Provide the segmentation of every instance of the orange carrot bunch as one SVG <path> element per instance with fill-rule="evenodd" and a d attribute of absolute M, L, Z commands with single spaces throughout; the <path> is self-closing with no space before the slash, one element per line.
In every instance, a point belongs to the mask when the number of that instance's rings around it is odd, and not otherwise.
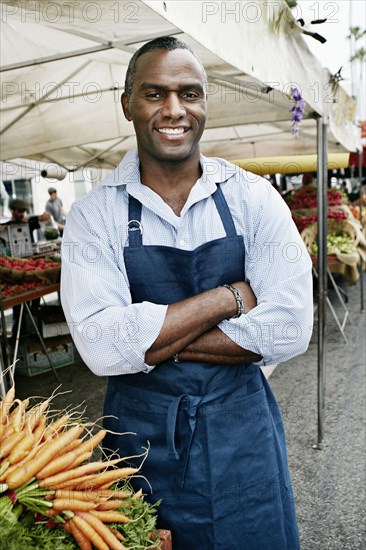
<path fill-rule="evenodd" d="M 91 436 L 87 424 L 73 418 L 72 414 L 63 414 L 57 417 L 49 413 L 50 399 L 42 401 L 29 409 L 29 400 L 22 401 L 15 398 L 15 390 L 12 386 L 0 403 L 0 516 L 18 504 L 28 511 L 32 511 L 38 517 L 50 518 L 73 537 L 82 550 L 91 550 L 95 548 L 101 550 L 122 550 L 126 548 L 122 542 L 123 536 L 117 526 L 135 522 L 126 513 L 125 499 L 142 499 L 142 492 L 134 492 L 127 482 L 142 468 L 120 467 L 123 458 L 95 461 L 90 461 L 94 451 L 100 444 L 106 434 L 106 430 L 100 429 Z M 119 487 L 121 480 L 124 488 Z"/>

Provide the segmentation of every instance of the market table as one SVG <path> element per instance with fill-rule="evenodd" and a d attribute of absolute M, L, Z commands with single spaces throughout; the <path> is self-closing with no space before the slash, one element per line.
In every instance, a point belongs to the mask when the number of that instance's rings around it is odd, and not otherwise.
<path fill-rule="evenodd" d="M 328 295 L 326 301 L 338 328 L 345 342 L 347 343 L 347 338 L 344 330 L 347 320 L 352 323 L 346 303 L 346 294 L 342 295 L 342 290 L 337 284 L 334 277 L 335 273 L 343 276 L 349 285 L 354 285 L 361 276 L 361 284 L 363 277 L 363 269 L 366 256 L 366 242 L 360 225 L 358 221 L 354 219 L 352 214 L 346 205 L 339 205 L 337 210 L 332 210 L 328 212 L 327 226 L 328 233 L 338 236 L 342 239 L 346 236 L 348 240 L 347 244 L 337 242 L 335 240 L 329 244 L 327 239 L 327 246 L 328 250 L 327 261 L 327 276 L 336 294 L 336 296 L 344 312 L 342 319 L 338 316 Z M 313 263 L 313 274 L 318 279 L 317 263 L 318 265 L 318 257 L 314 248 L 317 249 L 317 223 L 313 221 L 301 230 L 301 235 Z M 332 216 L 341 213 L 343 219 L 329 217 L 330 212 L 333 212 Z M 360 305 L 363 307 L 362 300 Z M 311 219 L 308 217 L 303 219 Z"/>
<path fill-rule="evenodd" d="M 348 308 L 347 308 L 345 300 L 341 294 L 340 289 L 335 280 L 332 273 L 332 266 L 336 266 L 341 263 L 335 255 L 327 255 L 327 274 L 332 285 L 335 291 L 337 297 L 344 311 L 343 319 L 341 321 L 338 316 L 328 295 L 326 297 L 326 302 L 330 310 L 338 328 L 345 342 L 347 343 L 347 338 L 345 334 L 344 330 L 347 320 L 348 320 L 352 323 Z M 313 265 L 313 272 L 316 278 L 318 278 L 317 266 L 318 260 L 318 256 L 311 256 L 312 261 Z"/>
<path fill-rule="evenodd" d="M 10 371 L 10 378 L 12 379 L 14 375 L 15 363 L 18 353 L 22 319 L 25 307 L 46 356 L 57 380 L 58 380 L 58 375 L 48 352 L 29 305 L 34 300 L 55 292 L 59 292 L 60 283 L 54 284 L 45 284 L 44 286 L 35 288 L 30 291 L 14 296 L 3 299 L 0 292 L 1 319 L 2 327 L 2 340 L 6 351 L 1 373 L 0 388 L 1 396 L 4 397 L 6 392 L 4 377 L 4 372 L 9 365 Z M 13 360 L 9 362 L 10 356 L 8 349 L 4 311 L 17 305 L 21 305 L 13 356 Z"/>

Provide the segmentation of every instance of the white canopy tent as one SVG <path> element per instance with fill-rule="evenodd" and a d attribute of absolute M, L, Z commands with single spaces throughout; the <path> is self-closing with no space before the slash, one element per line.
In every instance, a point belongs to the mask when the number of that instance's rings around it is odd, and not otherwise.
<path fill-rule="evenodd" d="M 284 1 L 255 0 L 215 2 L 159 0 L 115 0 L 66 2 L 58 0 L 43 2 L 2 0 L 1 49 L 2 92 L 0 113 L 1 159 L 6 160 L 20 157 L 58 164 L 72 171 L 84 166 L 114 167 L 135 142 L 133 127 L 123 119 L 119 103 L 128 61 L 135 50 L 149 39 L 168 34 L 177 35 L 192 46 L 204 65 L 208 76 L 209 116 L 202 142 L 202 153 L 231 159 L 254 158 L 268 155 L 318 153 L 319 262 L 318 338 L 319 402 L 318 442 L 320 446 L 323 435 L 324 387 L 323 381 L 325 321 L 326 266 L 326 173 L 328 152 L 354 151 L 361 148 L 359 133 L 354 123 L 355 103 L 309 51 L 300 27 Z M 291 135 L 290 110 L 294 103 L 290 98 L 291 87 L 298 88 L 306 103 L 299 139 Z"/>
<path fill-rule="evenodd" d="M 339 88 L 336 94 L 325 83 L 321 67 L 309 50 L 285 3 L 282 12 L 268 12 L 268 2 L 233 2 L 139 1 L 67 2 L 35 3 L 29 0 L 15 1 L 2 0 L 1 47 L 2 96 L 0 132 L 2 160 L 24 157 L 47 162 L 54 162 L 73 170 L 83 165 L 94 165 L 112 168 L 135 143 L 133 127 L 124 120 L 119 103 L 128 61 L 135 50 L 149 38 L 172 33 L 190 43 L 204 64 L 208 75 L 209 117 L 202 143 L 203 153 L 228 158 L 242 158 L 281 154 L 303 154 L 316 152 L 316 125 L 313 119 L 323 113 L 321 95 L 324 87 L 329 98 L 338 102 L 331 104 L 329 148 L 334 153 L 358 148 L 353 125 L 354 102 Z M 291 85 L 298 87 L 307 102 L 299 139 L 291 136 Z M 231 8 L 236 17 L 229 17 Z"/>

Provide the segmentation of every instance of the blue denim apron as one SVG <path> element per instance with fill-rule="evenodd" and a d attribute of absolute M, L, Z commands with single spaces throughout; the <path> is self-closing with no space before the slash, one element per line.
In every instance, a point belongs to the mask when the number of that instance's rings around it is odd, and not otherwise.
<path fill-rule="evenodd" d="M 150 502 L 161 500 L 158 510 L 158 527 L 172 530 L 173 550 L 298 550 L 299 544 L 296 517 L 286 455 L 285 435 L 278 405 L 259 367 L 253 364 L 232 365 L 168 360 L 156 366 L 152 372 L 110 377 L 105 402 L 104 414 L 117 417 L 105 419 L 105 428 L 120 433 L 133 432 L 137 435 L 107 435 L 104 448 L 120 450 L 121 456 L 139 455 L 150 443 L 150 450 L 142 470 L 153 490 L 141 479 L 136 480 L 138 487 L 142 486 Z M 149 301 L 160 304 L 170 304 L 225 283 L 245 279 L 243 238 L 237 235 L 233 220 L 219 185 L 213 197 L 226 233 L 226 237 L 209 242 L 190 252 L 165 246 L 146 246 L 142 245 L 141 203 L 129 196 L 129 246 L 124 248 L 124 256 L 133 302 Z"/>

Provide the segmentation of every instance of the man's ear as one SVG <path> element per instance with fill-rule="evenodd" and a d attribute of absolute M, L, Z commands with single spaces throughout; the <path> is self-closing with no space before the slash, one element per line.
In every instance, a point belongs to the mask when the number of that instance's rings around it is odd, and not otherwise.
<path fill-rule="evenodd" d="M 127 120 L 130 121 L 132 120 L 131 114 L 130 114 L 128 106 L 129 104 L 129 99 L 126 93 L 124 92 L 123 91 L 121 98 L 121 103 L 124 115 Z"/>

